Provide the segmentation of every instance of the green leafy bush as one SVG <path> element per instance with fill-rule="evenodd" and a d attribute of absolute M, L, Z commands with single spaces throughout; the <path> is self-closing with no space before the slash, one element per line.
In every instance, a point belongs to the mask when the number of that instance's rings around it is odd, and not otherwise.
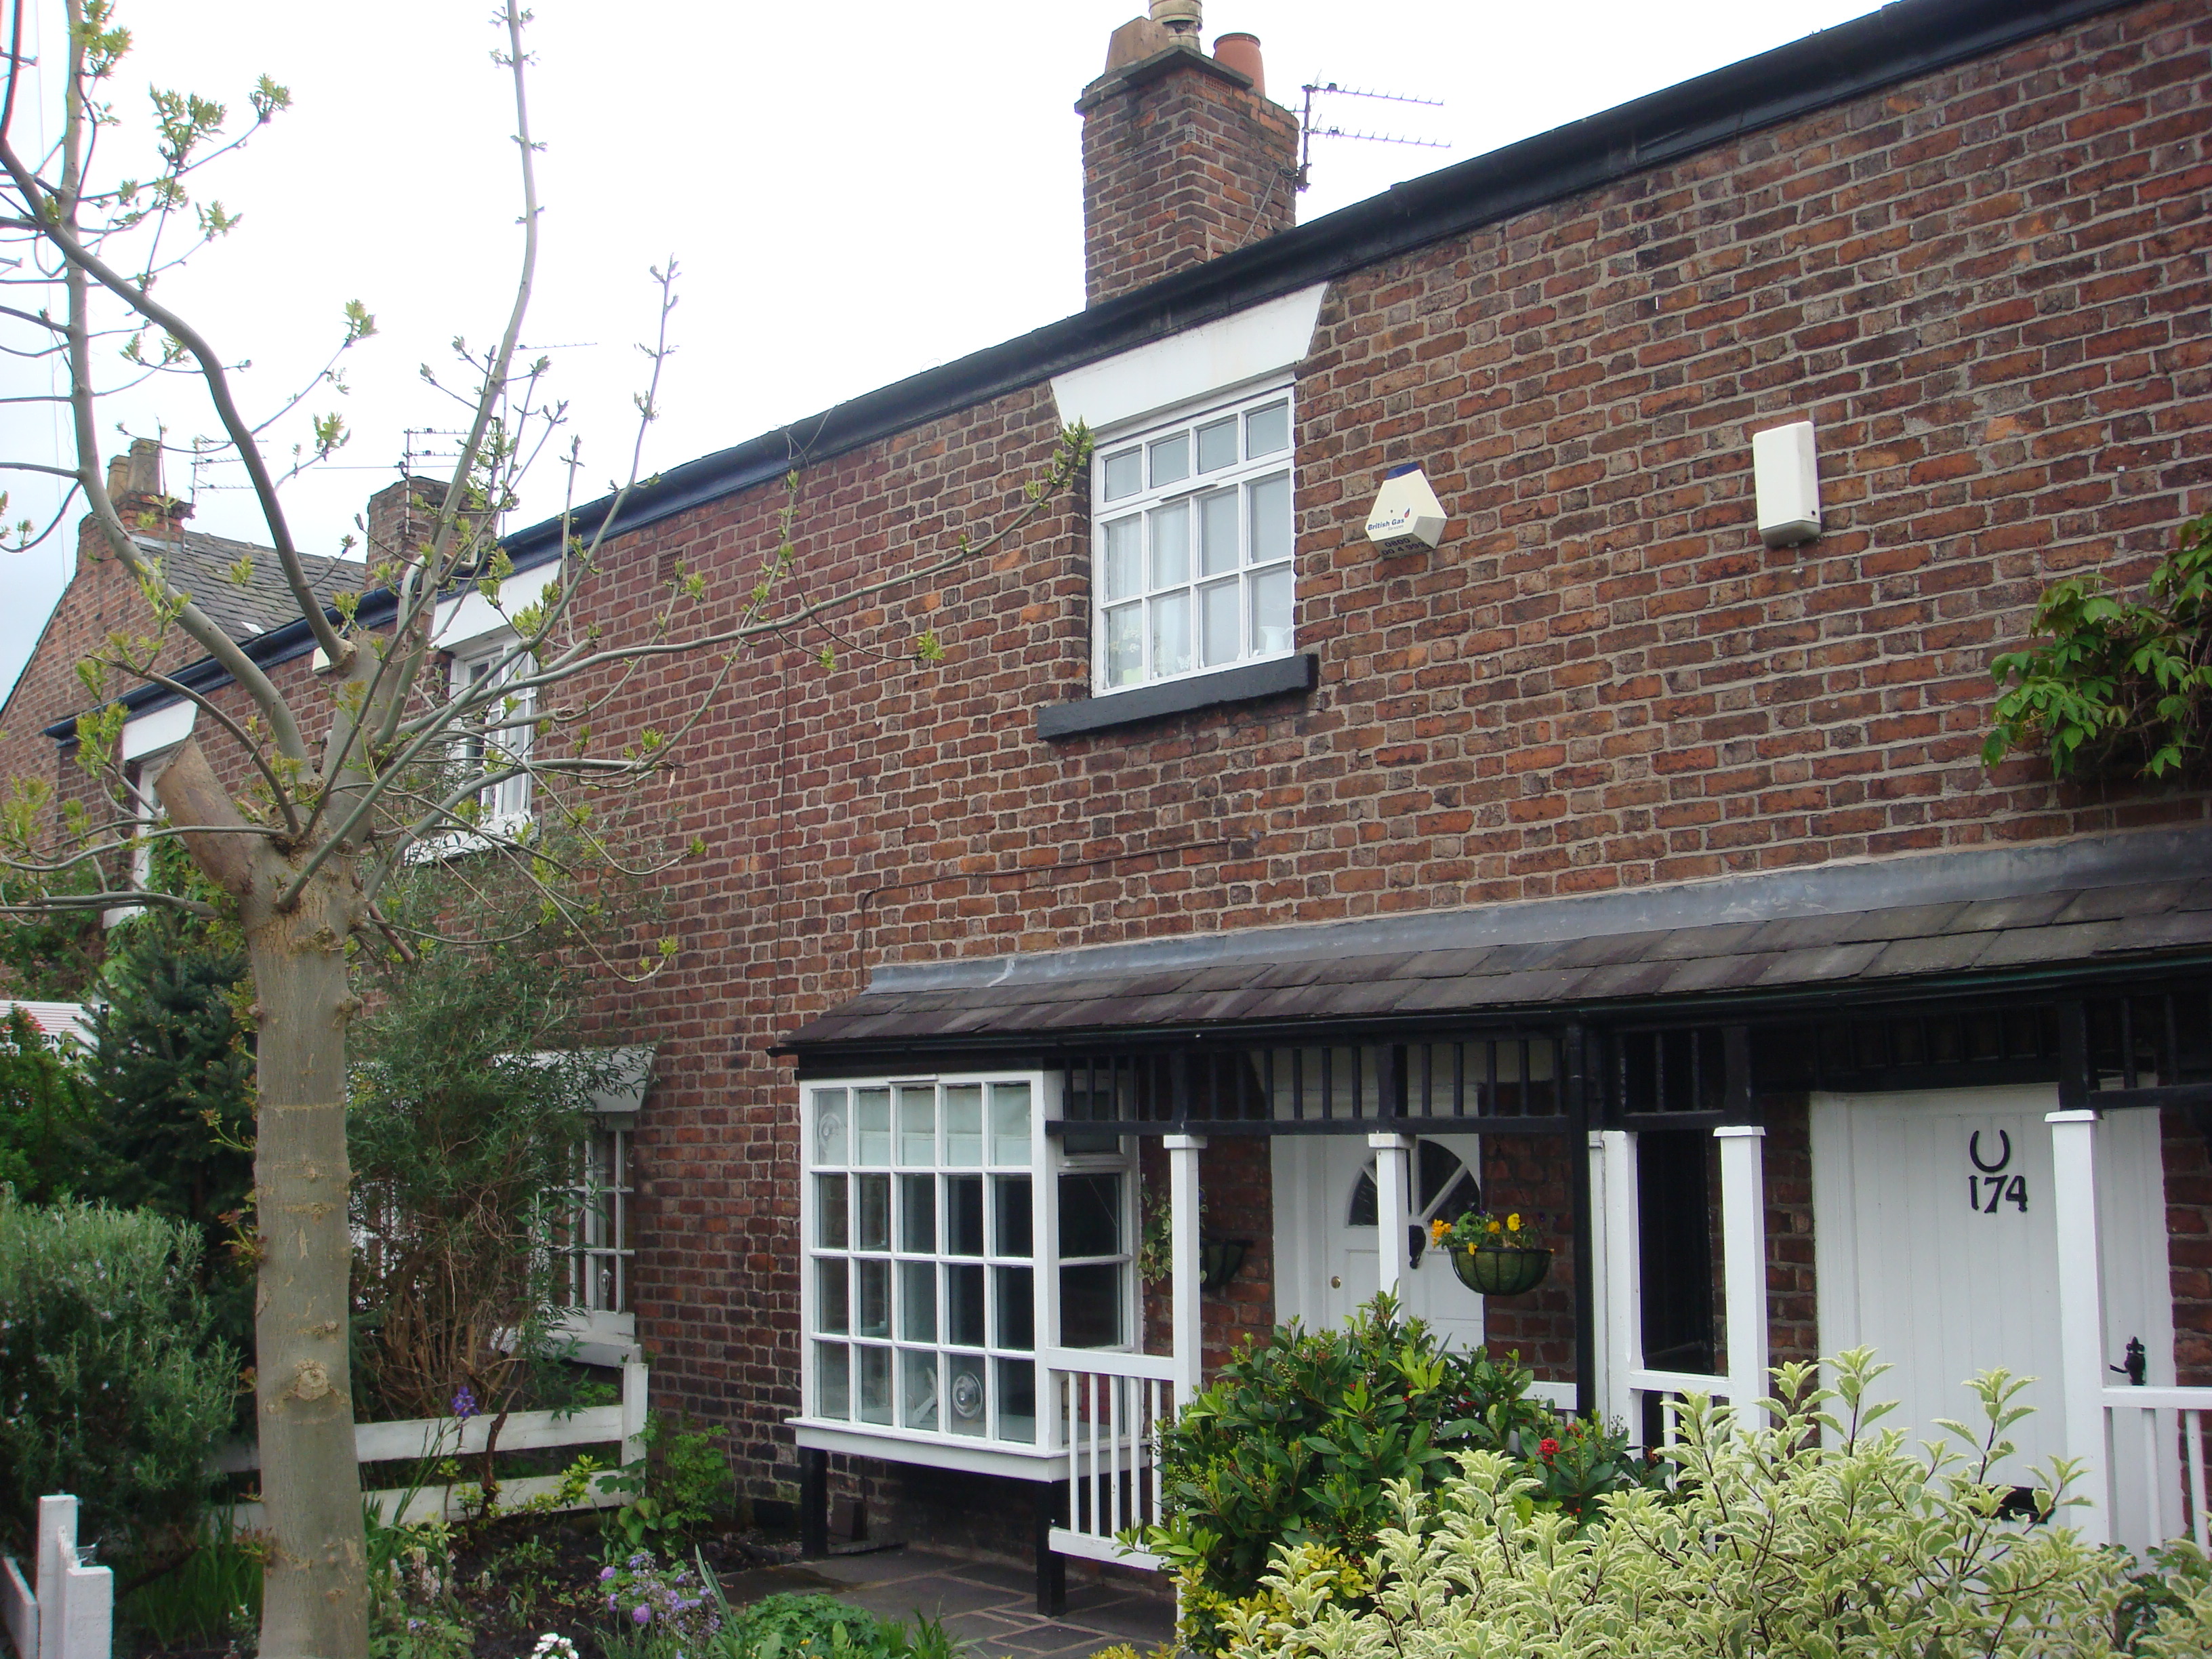
<path fill-rule="evenodd" d="M 1399 1480 L 1417 1492 L 1435 1487 L 1455 1472 L 1455 1453 L 1474 1449 L 1504 1454 L 1571 1518 L 1602 1493 L 1657 1476 L 1627 1452 L 1624 1438 L 1589 1425 L 1565 1430 L 1548 1407 L 1527 1394 L 1533 1375 L 1515 1364 L 1444 1350 L 1423 1321 L 1401 1321 L 1387 1295 L 1366 1305 L 1346 1328 L 1311 1332 L 1291 1324 L 1240 1352 L 1160 1436 L 1163 1524 L 1128 1538 L 1163 1558 L 1184 1582 L 1185 1638 L 1203 1649 L 1215 1646 L 1221 1607 L 1256 1593 L 1273 1553 L 1283 1545 L 1311 1545 L 1345 1563 L 1364 1554 L 1396 1512 L 1387 1484 Z"/>
<path fill-rule="evenodd" d="M 218 1432 L 229 1424 L 238 1361 L 227 1347 L 210 1337 L 208 1310 L 196 1284 L 201 1240 L 192 1229 L 154 1215 L 72 1203 L 40 1209 L 0 1193 L 0 1531 L 18 1554 L 27 1547 L 30 1518 L 41 1493 L 73 1492 L 82 1501 L 81 1535 L 131 1561 L 155 1562 L 180 1555 L 196 1536 L 209 1482 L 203 1468 Z"/>
<path fill-rule="evenodd" d="M 12 1188 L 18 1199 L 36 1204 L 84 1195 L 96 1182 L 94 1170 L 105 1164 L 99 1153 L 97 1127 L 81 1068 L 45 1036 L 22 1009 L 10 1007 L 0 1023 L 0 1184 Z"/>
<path fill-rule="evenodd" d="M 1392 1522 L 1359 1566 L 1368 1588 L 1361 1604 L 1340 1599 L 1343 1562 L 1316 1543 L 1294 1544 L 1279 1555 L 1264 1596 L 1228 1613 L 1231 1659 L 1704 1659 L 1728 1656 L 1928 1659 L 1931 1656 L 2105 1656 L 2124 1651 L 2169 1659 L 2212 1650 L 2212 1599 L 2201 1576 L 2170 1575 L 2155 1595 L 2130 1586 L 2123 1553 L 2090 1548 L 2051 1517 L 2069 1471 L 2053 1467 L 2033 1517 L 2008 1518 L 2005 1492 L 1987 1483 L 1990 1466 L 2013 1449 L 2004 1433 L 2027 1413 L 2010 1403 L 2023 1383 L 1999 1371 L 1977 1381 L 1984 1421 L 1977 1433 L 1948 1425 L 1967 1446 L 1906 1449 L 1903 1435 L 1874 1428 L 1884 1410 L 1864 1398 L 1880 1369 L 1863 1350 L 1836 1359 L 1837 1389 L 1814 1389 L 1812 1366 L 1779 1370 L 1773 1429 L 1739 1433 L 1701 1397 L 1684 1410 L 1681 1442 L 1666 1454 L 1680 1471 L 1671 1492 L 1632 1487 L 1602 1499 L 1603 1524 L 1587 1528 L 1534 1502 L 1535 1482 L 1498 1451 L 1471 1451 L 1439 1491 L 1392 1482 Z"/>
<path fill-rule="evenodd" d="M 714 1650 L 719 1659 L 952 1659 L 957 1649 L 936 1620 L 920 1616 L 912 1627 L 820 1594 L 779 1593 L 736 1612 L 727 1612 Z"/>
<path fill-rule="evenodd" d="M 1982 759 L 1992 767 L 2014 750 L 2041 750 L 2058 776 L 2110 771 L 2159 779 L 2195 771 L 2203 757 L 2208 696 L 2212 696 L 2212 514 L 2184 523 L 2175 549 L 2152 572 L 2142 602 L 2116 597 L 2095 574 L 2057 582 L 2040 596 L 2030 631 L 2047 642 L 1996 656 L 1991 668 L 2001 692 Z"/>

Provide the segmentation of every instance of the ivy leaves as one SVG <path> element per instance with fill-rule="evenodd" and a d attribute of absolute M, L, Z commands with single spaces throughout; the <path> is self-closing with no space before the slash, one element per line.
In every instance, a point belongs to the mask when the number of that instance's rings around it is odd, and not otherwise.
<path fill-rule="evenodd" d="M 2057 776 L 2130 775 L 2164 780 L 2194 769 L 2203 757 L 2208 698 L 2212 696 L 2212 514 L 2184 524 L 2175 549 L 2154 569 L 2140 602 L 2114 595 L 2095 574 L 2057 582 L 2041 595 L 2031 627 L 2032 635 L 2047 642 L 1996 656 L 1991 670 L 2001 691 L 1982 758 L 1991 768 L 2014 750 L 2043 750 Z"/>

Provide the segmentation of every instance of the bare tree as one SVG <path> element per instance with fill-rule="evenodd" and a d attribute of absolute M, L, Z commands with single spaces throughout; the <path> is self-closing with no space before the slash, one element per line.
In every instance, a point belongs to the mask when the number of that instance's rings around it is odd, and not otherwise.
<path fill-rule="evenodd" d="M 256 1206 L 258 1250 L 257 1418 L 273 1553 L 266 1578 L 261 1652 L 360 1659 L 368 1645 L 362 1534 L 348 1371 L 347 1021 L 357 1010 L 349 946 L 407 947 L 378 908 L 379 893 L 415 859 L 491 848 L 528 862 L 559 855 L 486 804 L 509 779 L 530 778 L 538 815 L 554 813 L 594 860 L 616 856 L 593 838 L 593 793 L 633 787 L 663 767 L 754 643 L 956 568 L 1004 545 L 1046 511 L 1085 464 L 1089 439 L 1079 428 L 992 522 L 927 554 L 914 566 L 823 597 L 799 586 L 788 537 L 769 551 L 734 622 L 703 623 L 702 580 L 678 575 L 653 613 L 605 634 L 579 603 L 638 470 L 586 528 L 565 523 L 558 562 L 517 575 L 497 543 L 496 526 L 559 412 L 542 392 L 546 363 L 520 360 L 538 252 L 538 204 L 520 4 L 507 0 L 497 18 L 515 122 L 523 249 L 513 302 L 495 346 L 465 359 L 466 435 L 420 536 L 369 549 L 357 583 L 332 595 L 301 550 L 282 502 L 282 484 L 345 441 L 342 422 L 305 410 L 322 376 L 258 418 L 240 409 L 229 356 L 159 297 L 158 278 L 232 222 L 196 192 L 201 171 L 285 108 L 289 94 L 264 76 L 252 95 L 252 129 L 226 137 L 223 106 L 197 96 L 155 92 L 157 164 L 136 185 L 94 158 L 115 119 L 105 99 L 129 41 L 108 0 L 59 0 L 68 23 L 57 141 L 42 153 L 26 151 L 25 0 L 12 0 L 0 135 L 0 234 L 15 243 L 0 322 L 15 331 L 17 356 L 58 356 L 66 369 L 74 466 L 9 465 L 64 477 L 145 599 L 147 632 L 115 634 L 82 672 L 102 705 L 79 720 L 80 761 L 103 785 L 86 802 L 18 781 L 0 811 L 9 896 L 51 908 L 204 902 L 139 889 L 125 854 L 150 838 L 174 837 L 225 897 L 247 941 L 258 1030 Z M 204 397 L 219 448 L 245 471 L 283 586 L 318 647 L 313 675 L 284 690 L 164 568 L 111 495 L 100 451 L 97 373 L 118 345 L 137 374 L 189 376 Z M 155 785 L 167 822 L 149 823 L 117 766 L 125 711 L 112 696 L 136 684 L 192 702 L 215 753 L 187 739 Z M 594 732 L 613 702 L 659 658 L 708 653 L 714 684 L 656 732 Z M 453 677 L 435 642 L 441 605 L 475 591 L 501 610 L 509 641 L 481 673 Z M 198 690 L 164 669 L 179 634 L 223 671 L 234 691 Z M 650 421 L 672 301 L 673 263 L 660 270 L 660 332 L 639 412 Z M 313 420 L 313 440 L 278 459 L 274 434 L 285 417 Z M 339 355 L 373 331 L 368 312 L 348 307 Z"/>

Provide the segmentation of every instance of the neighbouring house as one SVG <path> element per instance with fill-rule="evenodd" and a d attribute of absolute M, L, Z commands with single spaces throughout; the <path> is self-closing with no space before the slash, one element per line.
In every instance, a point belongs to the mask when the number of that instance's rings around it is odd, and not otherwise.
<path fill-rule="evenodd" d="M 1910 1426 L 1964 1413 L 1967 1375 L 1993 1364 L 2037 1376 L 2014 1470 L 2059 1450 L 2091 1460 L 2089 1524 L 2135 1543 L 2205 1526 L 2202 1423 L 2212 1394 L 2212 796 L 2190 787 L 2057 782 L 2032 757 L 1983 769 L 1992 653 L 2023 641 L 2038 593 L 2069 573 L 2138 581 L 2185 517 L 2212 506 L 2212 280 L 2206 272 L 2212 16 L 2183 0 L 1911 0 L 1294 227 L 1297 134 L 1247 36 L 1200 49 L 1195 0 L 1154 0 L 1081 94 L 1087 308 L 1080 314 L 664 473 L 628 502 L 589 604 L 619 639 L 683 572 L 706 579 L 705 622 L 738 616 L 785 520 L 812 593 L 837 593 L 915 564 L 1008 501 L 1079 419 L 1098 437 L 1087 489 L 1020 540 L 923 592 L 871 600 L 841 633 L 927 627 L 943 659 L 879 665 L 803 632 L 753 656 L 694 729 L 665 817 L 707 847 L 668 886 L 684 952 L 660 981 L 609 1003 L 609 1029 L 658 1055 L 628 1141 L 624 1301 L 662 1402 L 727 1426 L 754 1496 L 800 1495 L 816 1543 L 831 1493 L 878 1527 L 1038 1559 L 1042 1595 L 1068 1554 L 1104 1559 L 1149 1500 L 1142 1432 L 1247 1333 L 1339 1319 L 1382 1286 L 1460 1341 L 1518 1352 L 1556 1403 L 1663 1434 L 1665 1398 L 1692 1387 L 1743 1400 L 1769 1363 L 1872 1344 Z M 1423 1222 L 1479 1204 L 1544 1217 L 1550 1275 L 1519 1296 L 1477 1296 L 1424 1241 Z M 1369 514 L 1394 474 L 1433 489 L 1438 537 L 1370 540 Z M 681 661 L 639 678 L 624 706 L 640 726 L 688 704 L 711 677 Z M 1173 1194 L 1170 1282 L 1139 1281 L 1142 1218 Z M 546 526 L 509 540 L 523 575 L 558 550 Z"/>

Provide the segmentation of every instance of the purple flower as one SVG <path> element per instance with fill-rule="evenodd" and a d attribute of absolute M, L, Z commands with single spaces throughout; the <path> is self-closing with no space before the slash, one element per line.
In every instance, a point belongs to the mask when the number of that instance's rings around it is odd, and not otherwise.
<path fill-rule="evenodd" d="M 456 1391 L 452 1401 L 453 1413 L 456 1417 L 465 1420 L 477 1414 L 480 1409 L 478 1402 L 470 1388 L 465 1384 Z"/>
<path fill-rule="evenodd" d="M 603 1568 L 599 1577 L 600 1582 L 604 1583 L 611 1580 L 616 1575 L 616 1570 L 611 1565 Z"/>
<path fill-rule="evenodd" d="M 618 1596 L 611 1595 L 607 1599 L 607 1605 L 609 1611 L 613 1612 L 619 1610 Z"/>
<path fill-rule="evenodd" d="M 633 1622 L 641 1626 L 647 1626 L 653 1616 L 653 1609 L 649 1604 L 641 1603 L 632 1613 Z"/>

